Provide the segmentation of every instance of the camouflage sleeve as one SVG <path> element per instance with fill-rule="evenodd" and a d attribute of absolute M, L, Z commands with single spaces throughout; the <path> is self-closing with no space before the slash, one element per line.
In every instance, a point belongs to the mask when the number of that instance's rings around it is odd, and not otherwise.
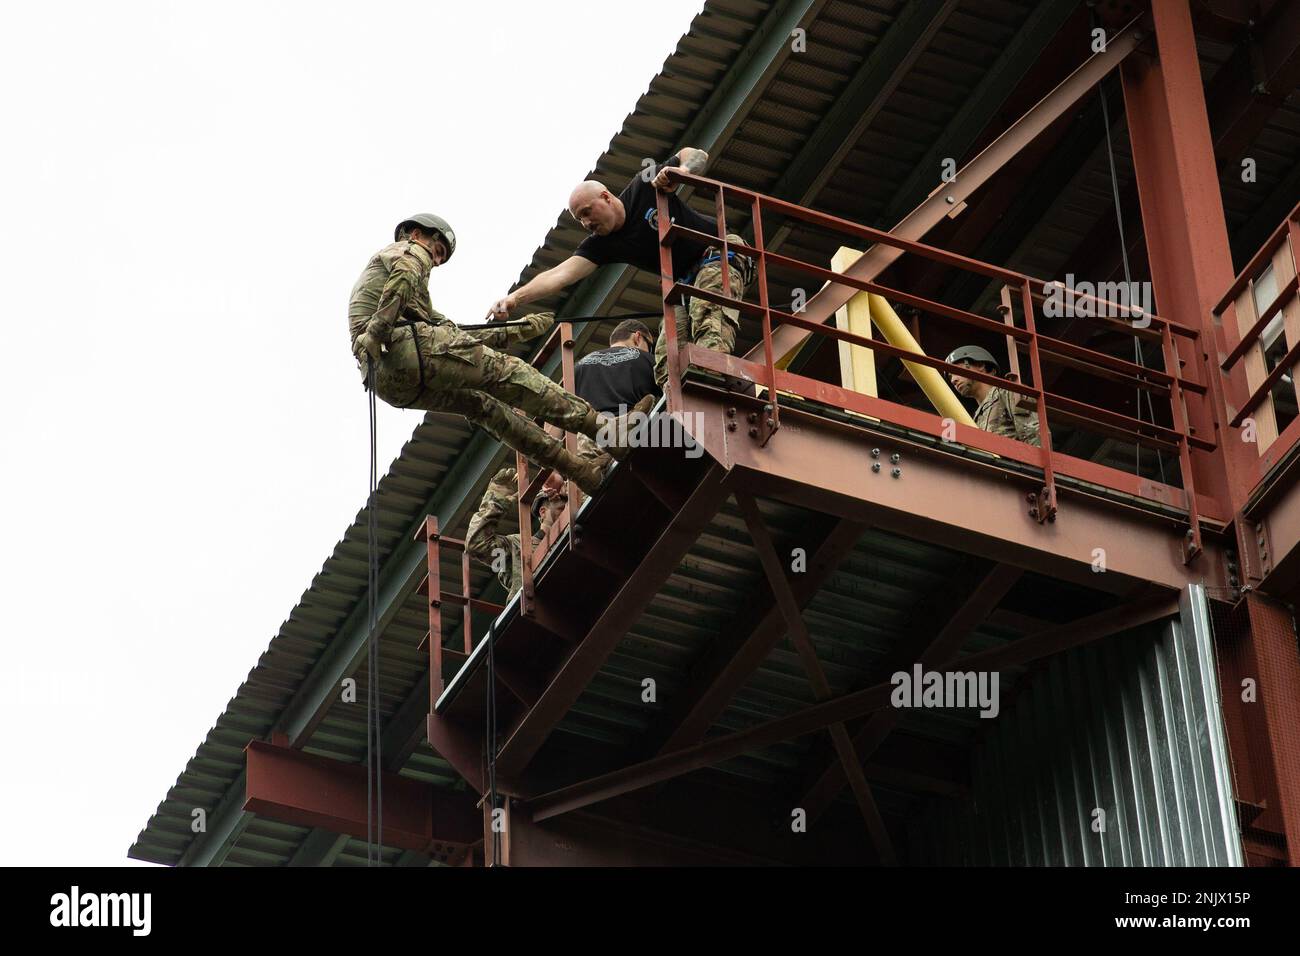
<path fill-rule="evenodd" d="M 502 349 L 513 341 L 534 339 L 546 333 L 554 324 L 555 312 L 542 312 L 526 316 L 523 321 L 528 324 L 513 326 L 504 326 L 499 329 L 467 329 L 465 332 L 487 346 L 496 349 Z"/>
<path fill-rule="evenodd" d="M 499 548 L 509 555 L 509 547 L 505 537 L 496 532 L 499 522 L 503 515 L 515 505 L 517 499 L 514 491 L 515 469 L 502 469 L 493 478 L 483 496 L 479 508 L 470 521 L 466 538 L 466 549 L 470 556 L 488 566 L 493 566 L 495 553 Z"/>
<path fill-rule="evenodd" d="M 396 261 L 380 294 L 377 308 L 367 327 L 367 331 L 383 345 L 390 341 L 392 329 L 406 307 L 415 297 L 419 289 L 427 284 L 432 262 L 431 256 L 418 243 L 410 242 L 406 252 Z"/>

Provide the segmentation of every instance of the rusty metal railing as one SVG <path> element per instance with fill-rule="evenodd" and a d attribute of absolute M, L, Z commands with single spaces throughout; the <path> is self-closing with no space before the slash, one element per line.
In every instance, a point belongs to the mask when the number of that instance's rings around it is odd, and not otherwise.
<path fill-rule="evenodd" d="M 687 364 L 751 380 L 765 389 L 761 414 L 752 417 L 751 434 L 764 445 L 780 427 L 782 391 L 941 437 L 944 421 L 939 416 L 778 368 L 773 346 L 774 322 L 951 374 L 955 373 L 1017 393 L 1036 405 L 1041 448 L 971 429 L 965 431 L 960 442 L 1042 469 L 1043 483 L 1033 513 L 1039 522 L 1054 521 L 1057 511 L 1056 475 L 1063 474 L 1167 505 L 1181 498 L 1188 524 L 1182 552 L 1189 563 L 1202 549 L 1199 507 L 1194 482 L 1193 453 L 1214 451 L 1216 443 L 1193 432 L 1185 402 L 1189 393 L 1208 401 L 1208 370 L 1198 344 L 1199 330 L 1131 306 L 1071 292 L 1072 301 L 1092 303 L 1111 315 L 1125 313 L 1137 322 L 1097 315 L 1078 316 L 1159 345 L 1166 368 L 1152 368 L 1038 332 L 1034 309 L 1053 289 L 1039 279 L 715 180 L 669 170 L 669 178 L 715 197 L 716 236 L 670 222 L 666 194 L 659 194 L 660 264 L 669 378 L 666 388 L 670 411 L 681 408 L 681 378 Z M 1031 384 L 965 368 L 771 306 L 768 287 L 768 265 L 825 283 L 875 294 L 945 320 L 1006 338 L 1013 356 L 1022 347 L 1029 356 Z M 783 255 L 764 247 L 764 213 L 837 233 L 861 244 L 881 244 L 1002 283 L 1005 312 L 1001 322 L 968 311 Z M 1100 464 L 1061 453 L 1052 447 L 1050 421 L 1068 424 L 1178 456 L 1183 488 L 1164 485 Z M 710 301 L 761 321 L 762 362 L 707 351 L 679 341 L 673 309 L 686 296 Z M 1123 382 L 1169 403 L 1169 427 L 1048 391 L 1042 374 L 1045 360 L 1096 376 Z M 732 251 L 751 257 L 756 266 L 757 304 L 732 297 L 729 270 L 724 269 L 721 294 L 674 282 L 670 246 L 684 236 L 722 247 L 723 262 Z M 753 245 L 726 241 L 728 204 L 748 209 Z M 1024 326 L 1011 322 L 1011 301 L 1019 300 Z M 1197 376 L 1188 378 L 1182 370 L 1189 360 Z"/>
<path fill-rule="evenodd" d="M 1225 375 L 1243 372 L 1249 393 L 1228 424 L 1235 429 L 1253 421 L 1252 437 L 1261 457 L 1267 456 L 1270 463 L 1277 463 L 1300 439 L 1300 416 L 1279 432 L 1274 390 L 1284 375 L 1290 375 L 1299 402 L 1300 390 L 1295 388 L 1293 368 L 1300 359 L 1300 292 L 1300 204 L 1296 205 L 1271 234 L 1238 275 L 1212 311 L 1220 322 L 1230 313 L 1241 338 L 1219 365 Z M 1267 353 L 1274 342 L 1265 342 L 1266 333 L 1277 322 L 1285 354 L 1269 369 Z M 1271 299 L 1261 303 L 1261 294 L 1270 284 L 1274 290 Z"/>
<path fill-rule="evenodd" d="M 454 657 L 462 663 L 474 650 L 473 611 L 485 612 L 495 618 L 505 606 L 472 596 L 470 559 L 465 540 L 444 536 L 439 530 L 436 517 L 428 516 L 417 535 L 427 546 L 427 575 L 418 587 L 418 593 L 429 598 L 429 631 L 426 637 L 430 662 L 430 712 L 443 690 L 443 659 Z M 545 537 L 533 542 L 531 505 L 553 472 L 548 468 L 539 468 L 534 475 L 525 456 L 516 452 L 517 500 L 521 558 L 521 612 L 531 613 L 534 599 L 534 574 L 540 560 L 570 527 L 571 517 L 581 504 L 582 492 L 572 481 L 565 480 L 567 502 Z M 560 321 L 551 331 L 532 360 L 534 367 L 541 367 L 558 347 L 561 351 L 561 383 L 571 394 L 574 390 L 573 326 Z M 462 607 L 463 652 L 445 647 L 442 640 L 444 603 Z M 443 548 L 457 553 L 460 567 L 460 592 L 441 589 L 441 569 L 444 563 Z M 569 452 L 577 454 L 576 436 L 567 432 L 563 439 Z M 430 582 L 440 582 L 436 590 Z M 426 650 L 423 642 L 418 650 Z"/>

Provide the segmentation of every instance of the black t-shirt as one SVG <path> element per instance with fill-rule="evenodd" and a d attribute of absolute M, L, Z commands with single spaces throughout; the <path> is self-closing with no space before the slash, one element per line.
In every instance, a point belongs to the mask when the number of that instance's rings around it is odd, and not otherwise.
<path fill-rule="evenodd" d="M 656 189 L 639 174 L 634 176 L 618 197 L 624 206 L 626 217 L 622 228 L 605 236 L 590 235 L 575 249 L 575 254 L 600 265 L 615 262 L 627 263 L 656 274 L 660 274 Z M 704 254 L 709 244 L 686 237 L 675 238 L 671 249 L 675 281 L 685 278 Z M 695 212 L 674 193 L 667 196 L 671 222 L 713 235 L 717 232 L 716 220 Z M 675 155 L 654 168 L 656 174 L 666 166 L 681 166 L 680 157 Z"/>
<path fill-rule="evenodd" d="M 624 412 L 648 394 L 658 394 L 660 390 L 654 380 L 654 361 L 648 353 L 629 346 L 613 346 L 590 353 L 575 364 L 575 391 L 578 396 L 587 400 L 597 411 L 618 413 L 622 405 Z"/>

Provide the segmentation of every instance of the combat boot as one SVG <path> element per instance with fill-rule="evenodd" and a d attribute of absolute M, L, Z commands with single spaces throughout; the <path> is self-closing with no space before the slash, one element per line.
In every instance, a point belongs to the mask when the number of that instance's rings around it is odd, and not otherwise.
<path fill-rule="evenodd" d="M 600 427 L 605 428 L 607 436 L 611 441 L 601 446 L 615 461 L 621 461 L 626 458 L 634 444 L 631 440 L 634 436 L 637 428 L 645 426 L 648 413 L 658 399 L 652 394 L 648 394 L 635 404 L 625 415 L 616 416 L 598 412 L 597 419 Z"/>
<path fill-rule="evenodd" d="M 550 442 L 534 457 L 539 465 L 552 469 L 566 479 L 573 480 L 587 495 L 594 495 L 599 489 L 604 479 L 604 470 L 600 461 L 581 458 L 569 452 L 565 446 L 557 442 Z"/>

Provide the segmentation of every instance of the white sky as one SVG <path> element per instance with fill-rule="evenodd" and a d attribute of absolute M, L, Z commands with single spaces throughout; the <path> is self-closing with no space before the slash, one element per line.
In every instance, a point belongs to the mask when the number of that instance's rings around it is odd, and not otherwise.
<path fill-rule="evenodd" d="M 0 562 L 6 693 L 1 695 L 0 864 L 117 865 L 363 503 L 367 478 L 365 399 L 347 346 L 347 294 L 369 255 L 386 242 L 396 221 L 415 211 L 437 211 L 458 231 L 459 251 L 430 282 L 434 305 L 458 321 L 477 321 L 515 279 L 562 209 L 571 185 L 588 172 L 702 6 L 702 0 L 580 0 L 381 3 L 117 3 L 7 5 L 0 41 L 0 277 L 9 360 L 0 382 L 0 499 L 6 506 Z M 380 461 L 394 458 L 423 413 L 381 409 Z"/>

